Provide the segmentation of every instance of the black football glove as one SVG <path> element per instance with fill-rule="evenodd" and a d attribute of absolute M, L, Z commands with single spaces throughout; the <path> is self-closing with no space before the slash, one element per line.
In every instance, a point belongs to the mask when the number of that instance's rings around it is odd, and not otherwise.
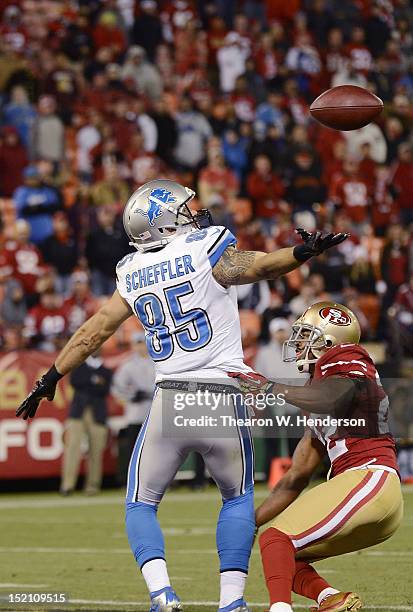
<path fill-rule="evenodd" d="M 300 262 L 304 262 L 311 258 L 311 257 L 319 255 L 328 249 L 339 244 L 348 238 L 349 234 L 345 233 L 329 233 L 325 235 L 320 231 L 316 231 L 311 233 L 301 228 L 297 228 L 296 231 L 300 236 L 304 243 L 295 247 L 293 253 L 295 258 Z"/>
<path fill-rule="evenodd" d="M 32 390 L 16 411 L 16 416 L 18 417 L 22 416 L 24 420 L 34 417 L 41 400 L 45 398 L 52 402 L 54 398 L 57 383 L 62 376 L 53 365 L 49 371 L 40 378 L 35 384 Z"/>

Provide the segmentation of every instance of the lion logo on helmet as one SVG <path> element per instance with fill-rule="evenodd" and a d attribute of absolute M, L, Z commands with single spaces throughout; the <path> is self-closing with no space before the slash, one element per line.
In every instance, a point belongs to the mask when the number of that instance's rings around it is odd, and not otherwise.
<path fill-rule="evenodd" d="M 151 191 L 148 198 L 148 210 L 137 209 L 136 212 L 143 215 L 147 217 L 150 225 L 154 227 L 156 219 L 163 215 L 164 211 L 162 205 L 162 204 L 166 204 L 166 205 L 175 203 L 176 199 L 172 192 L 166 189 L 162 188 L 156 188 Z"/>

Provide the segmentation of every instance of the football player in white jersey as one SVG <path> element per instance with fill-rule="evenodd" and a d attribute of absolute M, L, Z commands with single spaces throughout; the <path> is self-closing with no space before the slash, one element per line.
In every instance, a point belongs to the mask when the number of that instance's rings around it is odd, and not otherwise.
<path fill-rule="evenodd" d="M 38 382 L 16 413 L 26 419 L 33 417 L 42 398 L 53 399 L 58 380 L 78 366 L 107 340 L 128 317 L 135 313 L 145 329 L 148 351 L 156 366 L 156 386 L 152 407 L 137 439 L 130 463 L 126 501 L 126 526 L 130 546 L 147 584 L 151 600 L 151 612 L 171 612 L 182 609 L 180 600 L 171 586 L 167 570 L 162 532 L 157 519 L 157 507 L 180 466 L 191 451 L 198 451 L 203 455 L 207 468 L 219 487 L 223 502 L 217 526 L 217 545 L 220 562 L 221 589 L 219 612 L 245 612 L 247 608 L 243 596 L 255 526 L 253 500 L 253 447 L 248 427 L 235 427 L 230 435 L 205 436 L 188 427 L 178 435 L 165 431 L 165 417 L 170 413 L 177 393 L 185 397 L 192 390 L 205 395 L 211 389 L 223 398 L 231 387 L 227 371 L 246 372 L 250 369 L 244 364 L 235 286 L 265 279 L 273 279 L 296 268 L 309 259 L 346 239 L 346 234 L 309 233 L 298 229 L 304 243 L 292 248 L 286 248 L 270 254 L 236 250 L 236 238 L 225 227 L 210 226 L 207 211 L 193 215 L 188 206 L 195 193 L 171 180 L 154 180 L 140 187 L 127 202 L 123 218 L 125 230 L 136 250 L 118 263 L 117 270 L 117 289 L 109 301 L 75 333 L 58 356 L 55 363 Z M 230 408 L 234 416 L 246 418 L 245 407 L 233 399 Z"/>

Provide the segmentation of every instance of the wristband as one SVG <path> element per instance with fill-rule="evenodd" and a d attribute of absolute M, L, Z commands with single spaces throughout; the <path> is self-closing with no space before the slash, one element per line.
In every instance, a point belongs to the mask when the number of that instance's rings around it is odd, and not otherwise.
<path fill-rule="evenodd" d="M 304 244 L 302 244 L 294 247 L 293 251 L 293 255 L 297 261 L 303 263 L 310 259 L 310 258 L 314 256 L 314 253 L 308 251 L 308 247 Z"/>
<path fill-rule="evenodd" d="M 54 364 L 53 365 L 42 377 L 45 383 L 52 385 L 56 385 L 58 381 L 62 378 L 63 378 L 63 375 L 59 373 Z"/>

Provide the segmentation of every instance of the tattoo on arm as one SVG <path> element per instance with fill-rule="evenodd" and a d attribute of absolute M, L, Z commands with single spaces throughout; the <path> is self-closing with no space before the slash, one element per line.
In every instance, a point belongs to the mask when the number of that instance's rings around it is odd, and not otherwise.
<path fill-rule="evenodd" d="M 249 268 L 253 265 L 257 254 L 255 251 L 247 251 L 237 250 L 235 247 L 231 246 L 226 249 L 213 269 L 213 275 L 216 281 L 224 287 L 240 284 L 243 282 L 247 283 L 252 281 L 245 279 L 245 274 Z"/>

